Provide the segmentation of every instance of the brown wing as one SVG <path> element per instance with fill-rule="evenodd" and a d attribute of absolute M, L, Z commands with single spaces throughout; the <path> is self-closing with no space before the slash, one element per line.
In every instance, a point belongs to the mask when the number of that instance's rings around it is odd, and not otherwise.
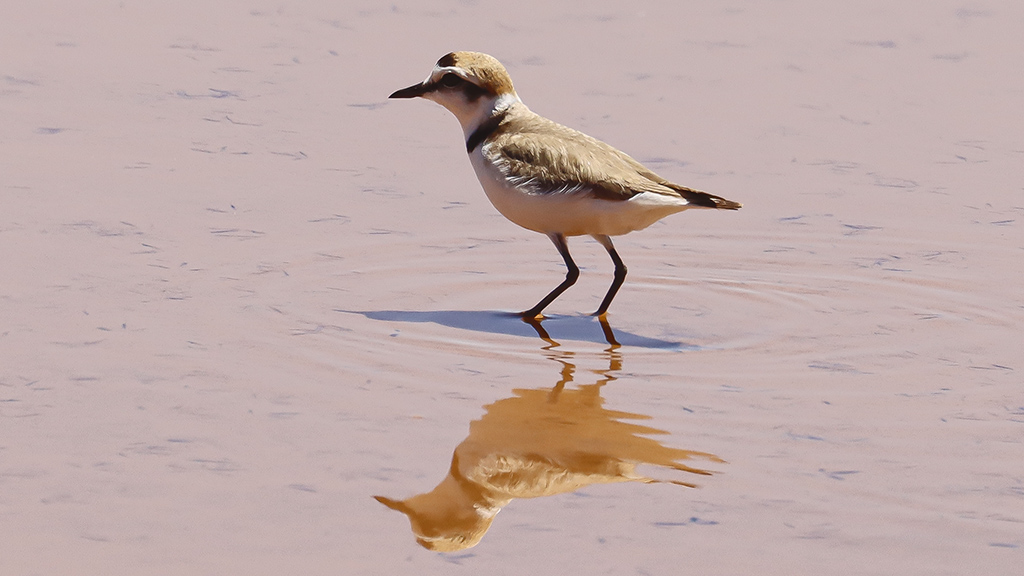
<path fill-rule="evenodd" d="M 535 115 L 528 117 L 509 118 L 498 127 L 491 140 L 482 151 L 503 173 L 512 182 L 537 194 L 586 194 L 600 199 L 624 201 L 644 192 L 659 194 L 684 199 L 695 206 L 732 209 L 739 208 L 738 204 L 709 194 L 674 184 L 659 176 L 626 154 L 603 142 L 580 132 Z"/>

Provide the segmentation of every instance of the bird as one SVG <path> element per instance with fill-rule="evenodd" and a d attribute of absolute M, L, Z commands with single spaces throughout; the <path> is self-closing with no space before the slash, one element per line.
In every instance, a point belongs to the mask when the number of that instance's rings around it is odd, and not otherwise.
<path fill-rule="evenodd" d="M 525 320 L 543 319 L 542 311 L 577 281 L 580 272 L 569 251 L 567 237 L 589 235 L 605 248 L 614 263 L 613 281 L 594 315 L 603 318 L 628 272 L 611 238 L 646 228 L 667 215 L 693 208 L 728 210 L 739 210 L 741 203 L 670 182 L 621 151 L 597 139 L 532 112 L 518 97 L 507 69 L 494 57 L 480 52 L 458 51 L 441 56 L 425 80 L 390 94 L 393 99 L 423 98 L 439 104 L 455 115 L 462 128 L 470 161 L 485 193 L 498 212 L 515 224 L 550 237 L 568 269 L 564 280 L 534 306 L 518 314 Z"/>

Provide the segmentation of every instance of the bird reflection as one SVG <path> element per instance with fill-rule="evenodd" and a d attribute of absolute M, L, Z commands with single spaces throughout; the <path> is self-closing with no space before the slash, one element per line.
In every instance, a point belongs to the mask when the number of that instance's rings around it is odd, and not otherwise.
<path fill-rule="evenodd" d="M 571 492 L 593 484 L 626 482 L 665 483 L 694 487 L 690 482 L 677 479 L 657 479 L 640 474 L 636 467 L 646 464 L 689 474 L 710 475 L 709 471 L 681 463 L 696 458 L 719 463 L 721 459 L 711 454 L 667 447 L 648 436 L 666 432 L 628 421 L 650 419 L 646 415 L 606 409 L 600 393 L 602 386 L 616 379 L 611 373 L 621 369 L 622 360 L 609 326 L 602 322 L 610 346 L 605 352 L 610 362 L 607 370 L 594 371 L 598 376 L 596 383 L 567 388 L 574 380 L 576 369 L 571 352 L 558 352 L 558 343 L 550 339 L 539 322 L 531 323 L 548 345 L 544 348 L 550 359 L 560 364 L 560 377 L 554 388 L 514 389 L 513 396 L 485 406 L 486 414 L 470 424 L 469 436 L 455 449 L 448 474 L 433 490 L 399 501 L 376 495 L 378 501 L 407 515 L 417 541 L 426 548 L 439 551 L 456 551 L 475 546 L 488 530 L 496 514 L 513 499 L 542 497 Z"/>
<path fill-rule="evenodd" d="M 621 356 L 616 350 L 622 346 L 616 339 L 614 333 L 607 320 L 606 316 L 602 315 L 597 317 L 603 332 L 603 335 L 610 347 L 606 351 L 612 356 L 610 359 L 613 363 L 618 362 L 620 366 L 614 367 L 610 367 L 608 371 L 617 370 L 621 367 Z M 540 318 L 522 318 L 523 322 L 529 324 L 536 332 L 538 336 L 549 345 L 543 348 L 549 351 L 561 345 L 552 339 L 545 328 L 543 327 Z M 610 376 L 606 382 L 615 379 Z M 566 356 L 571 356 L 571 353 L 565 353 Z"/>

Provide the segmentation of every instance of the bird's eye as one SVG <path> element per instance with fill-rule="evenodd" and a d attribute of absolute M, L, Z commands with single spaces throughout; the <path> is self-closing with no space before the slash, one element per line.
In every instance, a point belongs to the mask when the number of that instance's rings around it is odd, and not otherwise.
<path fill-rule="evenodd" d="M 452 73 L 446 73 L 440 80 L 441 85 L 451 88 L 457 86 L 463 82 L 464 80 L 456 74 Z"/>

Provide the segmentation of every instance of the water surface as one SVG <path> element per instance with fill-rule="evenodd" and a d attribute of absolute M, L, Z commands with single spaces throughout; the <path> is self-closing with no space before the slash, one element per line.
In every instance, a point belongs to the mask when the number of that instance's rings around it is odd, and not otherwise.
<path fill-rule="evenodd" d="M 0 266 L 0 572 L 7 574 L 465 574 L 586 573 L 641 574 L 1008 574 L 1021 565 L 1024 534 L 1021 366 L 1024 188 L 1020 7 L 1013 2 L 871 2 L 842 7 L 812 3 L 599 3 L 582 13 L 575 5 L 454 3 L 425 11 L 416 5 L 360 3 L 79 4 L 56 2 L 23 7 L 0 22 Z M 745 203 L 738 213 L 685 212 L 615 242 L 631 272 L 604 325 L 590 316 L 611 280 L 611 263 L 599 244 L 571 239 L 582 277 L 534 327 L 507 314 L 531 306 L 564 276 L 561 260 L 546 239 L 508 223 L 490 207 L 472 175 L 455 118 L 429 101 L 387 102 L 388 93 L 424 77 L 437 57 L 452 49 L 486 50 L 505 62 L 524 101 L 540 113 L 609 141 L 672 180 Z M 467 501 L 499 513 L 459 551 L 435 552 L 418 545 L 408 519 L 381 504 L 432 493 L 442 483 L 459 488 L 429 502 L 448 511 Z"/>

